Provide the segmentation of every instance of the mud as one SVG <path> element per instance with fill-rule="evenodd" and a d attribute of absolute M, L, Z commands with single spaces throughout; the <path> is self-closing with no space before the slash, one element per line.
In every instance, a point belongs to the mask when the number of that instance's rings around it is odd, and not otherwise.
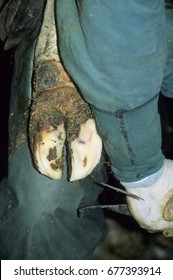
<path fill-rule="evenodd" d="M 69 87 L 64 87 L 52 90 L 51 90 L 37 94 L 34 99 L 31 110 L 30 127 L 30 134 L 31 139 L 36 137 L 39 139 L 39 135 L 38 138 L 36 134 L 40 135 L 40 129 L 38 129 L 41 123 L 44 128 L 49 124 L 55 128 L 63 122 L 64 122 L 67 130 L 67 140 L 72 141 L 78 136 L 81 124 L 85 123 L 89 118 L 92 118 L 92 113 L 88 106 L 81 97 L 75 88 Z"/>

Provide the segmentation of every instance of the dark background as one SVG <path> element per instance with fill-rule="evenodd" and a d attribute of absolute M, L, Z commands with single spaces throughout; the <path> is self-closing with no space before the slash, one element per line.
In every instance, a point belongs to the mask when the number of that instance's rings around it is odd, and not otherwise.
<path fill-rule="evenodd" d="M 13 70 L 14 50 L 10 50 L 6 51 L 3 50 L 3 45 L 4 45 L 1 40 L 0 43 L 0 180 L 7 174 L 8 144 L 8 119 L 10 99 L 10 92 L 12 77 Z"/>

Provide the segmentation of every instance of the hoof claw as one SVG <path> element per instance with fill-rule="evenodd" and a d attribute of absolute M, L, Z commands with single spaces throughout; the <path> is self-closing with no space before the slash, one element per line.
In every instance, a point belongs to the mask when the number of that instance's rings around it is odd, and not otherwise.
<path fill-rule="evenodd" d="M 70 146 L 71 150 L 71 170 L 72 168 L 71 174 L 70 181 L 73 181 L 81 179 L 85 177 L 91 173 L 100 160 L 102 149 L 102 143 L 101 139 L 97 133 L 95 123 L 93 119 L 90 119 L 84 123 L 81 127 L 78 138 L 77 138 L 73 141 L 72 142 Z"/>
<path fill-rule="evenodd" d="M 64 143 L 66 136 L 63 122 L 62 124 L 61 123 L 57 128 L 57 130 L 50 126 L 48 130 L 43 130 L 40 132 L 41 136 L 41 140 L 40 142 L 36 144 L 36 149 L 35 156 L 38 170 L 43 174 L 53 179 L 61 179 L 62 177 L 63 163 L 63 151 Z"/>

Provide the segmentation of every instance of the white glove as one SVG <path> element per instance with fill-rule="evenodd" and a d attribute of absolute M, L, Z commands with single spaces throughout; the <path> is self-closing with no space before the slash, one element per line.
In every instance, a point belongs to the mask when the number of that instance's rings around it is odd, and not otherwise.
<path fill-rule="evenodd" d="M 128 191 L 142 198 L 144 200 L 137 200 L 133 198 L 127 196 L 127 203 L 129 210 L 131 214 L 139 224 L 141 227 L 146 229 L 151 232 L 159 231 L 163 231 L 165 236 L 173 236 L 173 160 L 166 159 L 164 162 L 163 172 L 160 178 L 153 184 L 147 187 L 132 188 L 128 188 Z"/>

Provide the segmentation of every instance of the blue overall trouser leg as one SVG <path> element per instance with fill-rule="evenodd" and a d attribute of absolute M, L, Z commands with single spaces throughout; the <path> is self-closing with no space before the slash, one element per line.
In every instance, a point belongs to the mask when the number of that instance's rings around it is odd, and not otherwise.
<path fill-rule="evenodd" d="M 92 106 L 100 134 L 103 140 L 106 151 L 109 156 L 113 172 L 116 176 L 117 179 L 129 182 L 137 181 L 149 175 L 158 171 L 162 166 L 163 155 L 161 149 L 161 133 L 160 120 L 158 112 L 158 95 L 145 104 L 132 110 L 126 111 L 120 110 L 114 113 L 106 112 Z M 140 129 L 139 126 L 138 120 L 140 120 Z M 150 128 L 150 132 L 148 132 L 148 128 Z"/>
<path fill-rule="evenodd" d="M 166 38 L 166 22 L 164 0 L 153 0 L 147 1 L 135 0 L 127 0 L 125 4 L 122 0 L 98 0 L 94 1 L 90 0 L 83 1 L 67 0 L 56 0 L 56 7 L 57 25 L 59 33 L 60 47 L 62 58 L 67 69 L 78 86 L 85 99 L 93 106 L 96 118 L 98 128 L 105 144 L 105 148 L 111 160 L 112 168 L 115 174 L 118 179 L 131 182 L 139 180 L 156 172 L 162 167 L 164 158 L 161 149 L 161 137 L 160 120 L 158 112 L 158 97 L 163 79 L 167 53 Z"/>

